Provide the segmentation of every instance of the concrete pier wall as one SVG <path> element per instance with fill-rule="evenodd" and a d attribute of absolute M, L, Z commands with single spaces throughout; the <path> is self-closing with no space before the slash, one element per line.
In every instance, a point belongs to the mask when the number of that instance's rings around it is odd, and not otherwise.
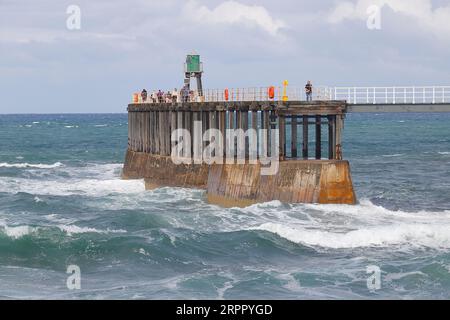
<path fill-rule="evenodd" d="M 289 160 L 281 162 L 278 173 L 272 176 L 261 176 L 261 165 L 212 165 L 209 171 L 208 182 L 208 199 L 210 203 L 218 204 L 224 206 L 246 206 L 251 204 L 276 200 L 287 203 L 351 204 L 356 204 L 356 198 L 353 188 L 349 165 L 348 161 Z"/>
<path fill-rule="evenodd" d="M 128 150 L 126 154 L 125 162 L 122 174 L 122 179 L 145 179 L 146 189 L 150 190 L 160 187 L 181 187 L 190 188 L 207 189 L 208 173 L 208 165 L 189 165 L 183 164 L 175 165 L 172 161 L 171 157 L 155 155 L 141 152 L 135 152 Z"/>
<path fill-rule="evenodd" d="M 128 151 L 126 157 L 123 173 L 123 179 L 145 179 L 147 189 L 154 189 L 158 187 L 187 187 L 207 190 L 208 202 L 228 207 L 233 206 L 246 206 L 256 203 L 277 200 L 288 203 L 352 204 L 356 203 L 356 197 L 353 189 L 349 165 L 348 161 L 330 160 L 319 161 L 315 160 L 297 160 L 281 161 L 278 174 L 271 176 L 261 176 L 261 165 L 246 164 L 242 165 L 175 165 L 169 156 L 160 156 L 137 152 Z"/>

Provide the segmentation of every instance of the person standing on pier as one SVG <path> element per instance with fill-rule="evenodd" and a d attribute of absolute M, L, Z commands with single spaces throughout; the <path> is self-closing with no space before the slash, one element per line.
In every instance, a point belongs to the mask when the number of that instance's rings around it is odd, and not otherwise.
<path fill-rule="evenodd" d="M 164 91 L 163 93 L 160 89 L 157 94 L 158 102 L 159 103 L 163 103 Z"/>
<path fill-rule="evenodd" d="M 189 90 L 187 86 L 184 86 L 181 92 L 182 94 L 182 102 L 188 102 L 189 100 Z"/>
<path fill-rule="evenodd" d="M 306 100 L 308 101 L 312 101 L 312 97 L 313 87 L 311 81 L 308 81 L 305 87 L 306 96 Z"/>
<path fill-rule="evenodd" d="M 146 102 L 147 100 L 147 93 L 146 89 L 143 89 L 141 93 L 141 96 L 142 102 Z"/>
<path fill-rule="evenodd" d="M 179 94 L 176 88 L 175 88 L 173 92 L 172 93 L 172 103 L 176 103 L 179 102 Z"/>

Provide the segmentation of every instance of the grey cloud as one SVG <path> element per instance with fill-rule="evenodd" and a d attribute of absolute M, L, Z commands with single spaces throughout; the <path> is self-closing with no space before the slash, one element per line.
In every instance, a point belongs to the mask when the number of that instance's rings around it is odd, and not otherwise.
<path fill-rule="evenodd" d="M 287 27 L 280 27 L 272 34 L 259 23 L 203 23 L 185 16 L 185 0 L 156 1 L 132 0 L 128 1 L 86 0 L 65 1 L 47 0 L 36 2 L 18 0 L 14 1 L 0 1 L 0 96 L 5 97 L 0 107 L 1 112 L 123 112 L 132 92 L 146 87 L 166 89 L 180 86 L 182 82 L 182 65 L 185 54 L 195 50 L 201 54 L 205 65 L 205 86 L 216 88 L 238 86 L 262 86 L 281 83 L 286 78 L 293 85 L 302 85 L 309 77 L 318 85 L 370 85 L 449 84 L 448 72 L 450 65 L 447 58 L 450 50 L 449 44 L 415 23 L 413 19 L 387 8 L 383 9 L 383 30 L 369 31 L 364 20 L 344 20 L 337 24 L 329 24 L 326 18 L 339 1 L 263 1 L 235 0 L 246 6 L 256 5 L 264 9 L 273 21 L 281 21 Z M 69 32 L 65 27 L 66 9 L 69 4 L 78 4 L 82 11 L 82 30 Z M 204 7 L 213 12 L 224 0 L 197 0 L 198 7 Z"/>

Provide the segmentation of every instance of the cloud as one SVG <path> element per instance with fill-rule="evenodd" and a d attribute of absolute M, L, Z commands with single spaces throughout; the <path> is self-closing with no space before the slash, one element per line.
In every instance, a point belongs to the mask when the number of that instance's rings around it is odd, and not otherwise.
<path fill-rule="evenodd" d="M 186 53 L 195 50 L 201 54 L 206 70 L 204 82 L 206 88 L 262 86 L 280 83 L 287 78 L 293 86 L 301 85 L 310 77 L 316 84 L 345 86 L 358 85 L 391 86 L 448 84 L 450 41 L 445 41 L 448 30 L 448 0 L 422 1 L 412 0 L 388 1 L 327 0 L 323 1 L 285 0 L 278 2 L 267 0 L 130 0 L 125 2 L 76 0 L 82 11 L 82 30 L 71 31 L 66 29 L 66 7 L 73 2 L 62 3 L 52 0 L 31 1 L 23 0 L 0 0 L 0 95 L 3 99 L 0 112 L 122 112 L 130 97 L 130 92 L 146 89 L 181 87 L 183 79 L 182 63 Z M 382 12 L 382 32 L 369 32 L 366 28 L 367 6 L 378 3 L 385 6 Z M 436 33 L 442 34 L 444 41 L 436 41 Z M 328 17 L 335 3 L 331 22 Z"/>
<path fill-rule="evenodd" d="M 246 5 L 232 0 L 223 2 L 212 10 L 205 6 L 201 5 L 195 0 L 189 0 L 184 9 L 184 16 L 199 23 L 212 24 L 244 25 L 255 26 L 263 30 L 273 36 L 276 36 L 281 29 L 286 27 L 286 23 L 282 20 L 273 18 L 265 7 L 254 5 Z"/>
<path fill-rule="evenodd" d="M 328 16 L 328 22 L 334 24 L 340 23 L 346 20 L 365 20 L 368 18 L 367 9 L 371 6 L 376 5 L 381 8 L 388 7 L 393 11 L 413 19 L 419 26 L 426 29 L 439 37 L 450 37 L 450 25 L 448 22 L 450 19 L 450 5 L 433 8 L 433 4 L 431 0 L 359 0 L 355 2 L 349 1 L 341 2 L 332 10 Z"/>

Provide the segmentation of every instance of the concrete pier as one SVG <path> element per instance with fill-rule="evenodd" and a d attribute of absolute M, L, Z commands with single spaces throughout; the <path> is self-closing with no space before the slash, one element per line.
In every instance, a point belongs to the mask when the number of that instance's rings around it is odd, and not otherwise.
<path fill-rule="evenodd" d="M 227 206 L 244 206 L 255 203 L 276 200 L 289 203 L 319 203 L 354 204 L 356 200 L 351 178 L 349 162 L 342 160 L 342 133 L 347 104 L 341 101 L 288 102 L 252 101 L 253 102 L 164 103 L 152 104 L 148 103 L 130 104 L 128 108 L 128 148 L 123 171 L 123 179 L 145 179 L 147 189 L 151 189 L 163 186 L 200 188 L 207 190 L 208 202 Z M 211 129 L 218 129 L 226 142 L 228 139 L 243 157 L 243 163 L 228 163 L 229 156 L 225 154 L 216 156 L 224 159 L 223 163 L 208 163 L 195 161 L 195 146 L 201 144 L 203 151 L 211 142 L 201 139 Z M 184 128 L 189 134 L 189 149 L 183 156 L 194 160 L 176 164 L 173 160 L 173 149 L 177 142 L 171 141 L 172 131 Z M 267 167 L 259 153 L 264 146 L 269 156 L 276 156 L 277 170 L 271 174 L 263 174 L 262 170 Z M 240 141 L 231 135 L 232 130 L 268 130 L 252 138 L 247 135 Z M 194 131 L 197 126 L 202 136 L 196 136 Z"/>

